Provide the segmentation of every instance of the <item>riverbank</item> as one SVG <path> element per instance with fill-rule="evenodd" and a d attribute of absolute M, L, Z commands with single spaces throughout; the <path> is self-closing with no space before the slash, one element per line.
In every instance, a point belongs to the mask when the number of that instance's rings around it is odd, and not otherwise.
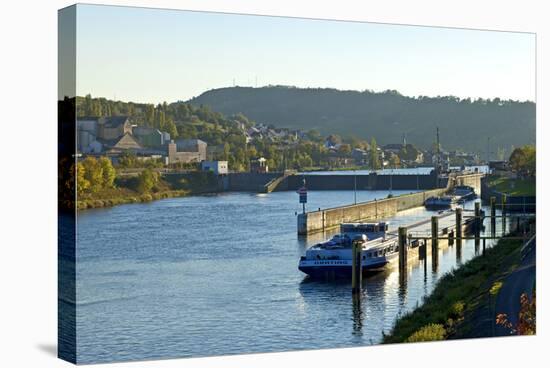
<path fill-rule="evenodd" d="M 490 176 L 488 179 L 488 185 L 492 190 L 506 194 L 508 196 L 536 196 L 536 178 L 532 177 L 524 178 L 520 178 L 500 176 Z"/>
<path fill-rule="evenodd" d="M 94 193 L 85 193 L 78 196 L 77 203 L 77 209 L 82 210 L 95 208 L 110 207 L 123 204 L 148 202 L 161 199 L 216 192 L 218 192 L 217 181 L 214 175 L 208 172 L 194 172 L 183 174 L 175 174 L 161 175 L 153 187 L 147 191 L 141 191 L 138 181 L 136 177 L 117 177 L 115 181 L 115 187 L 101 190 Z"/>
<path fill-rule="evenodd" d="M 411 342 L 445 340 L 478 336 L 490 336 L 495 324 L 494 304 L 499 291 L 502 286 L 502 279 L 512 271 L 517 268 L 521 261 L 521 249 L 523 242 L 518 240 L 503 238 L 494 247 L 486 249 L 485 254 L 472 259 L 464 265 L 441 278 L 431 295 L 425 299 L 422 305 L 399 319 L 390 334 L 383 337 L 383 343 Z"/>

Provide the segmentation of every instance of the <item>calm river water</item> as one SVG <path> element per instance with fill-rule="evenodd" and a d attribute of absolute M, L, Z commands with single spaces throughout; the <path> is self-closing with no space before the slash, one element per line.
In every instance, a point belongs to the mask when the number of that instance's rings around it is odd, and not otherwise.
<path fill-rule="evenodd" d="M 278 192 L 269 194 L 232 193 L 169 199 L 142 204 L 123 205 L 112 208 L 81 211 L 78 218 L 77 273 L 77 346 L 79 362 L 84 363 L 277 351 L 357 346 L 379 343 L 383 331 L 389 331 L 398 315 L 414 308 L 432 289 L 437 279 L 461 262 L 474 256 L 474 245 L 466 241 L 459 261 L 453 248 L 441 249 L 439 270 L 432 273 L 431 264 L 413 263 L 405 284 L 400 284 L 397 268 L 365 278 L 360 306 L 353 303 L 349 282 L 312 281 L 297 269 L 298 260 L 308 246 L 322 239 L 323 235 L 301 239 L 296 234 L 296 211 L 302 210 L 295 192 Z M 353 191 L 309 192 L 309 208 L 326 208 L 353 202 Z M 425 209 L 408 210 L 392 220 L 392 229 L 402 222 L 409 222 L 426 216 Z M 387 197 L 387 191 L 358 191 L 358 201 Z"/>

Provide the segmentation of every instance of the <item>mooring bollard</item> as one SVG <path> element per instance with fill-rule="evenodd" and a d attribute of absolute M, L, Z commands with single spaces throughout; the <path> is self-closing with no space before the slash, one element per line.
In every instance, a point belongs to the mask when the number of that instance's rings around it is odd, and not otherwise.
<path fill-rule="evenodd" d="M 432 262 L 432 266 L 434 270 L 437 269 L 438 261 L 438 227 L 438 217 L 436 216 L 432 216 L 431 221 L 431 235 Z"/>
<path fill-rule="evenodd" d="M 491 233 L 493 237 L 495 236 L 496 232 L 496 209 L 495 207 L 496 199 L 493 195 L 490 199 L 491 222 Z"/>
<path fill-rule="evenodd" d="M 427 244 L 426 240 L 422 240 L 419 246 L 419 259 L 422 260 L 426 260 L 427 253 L 426 244 Z"/>
<path fill-rule="evenodd" d="M 407 263 L 407 228 L 405 227 L 399 227 L 398 230 L 398 236 L 399 264 L 399 268 L 400 272 L 404 273 L 406 269 Z"/>
<path fill-rule="evenodd" d="M 362 241 L 353 240 L 352 243 L 352 293 L 359 293 L 361 288 L 362 274 Z"/>
<path fill-rule="evenodd" d="M 462 208 L 456 208 L 456 239 L 457 247 L 460 247 L 462 244 Z"/>

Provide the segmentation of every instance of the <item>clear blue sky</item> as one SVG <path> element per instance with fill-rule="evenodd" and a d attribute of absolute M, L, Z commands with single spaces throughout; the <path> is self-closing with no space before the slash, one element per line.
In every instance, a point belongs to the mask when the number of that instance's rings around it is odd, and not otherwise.
<path fill-rule="evenodd" d="M 535 36 L 531 34 L 330 21 L 163 10 L 111 6 L 77 5 L 77 94 L 139 102 L 170 102 L 189 99 L 211 89 L 236 85 L 242 86 L 289 85 L 301 87 L 327 87 L 350 90 L 381 90 L 394 89 L 408 96 L 456 95 L 460 97 L 535 100 Z"/>

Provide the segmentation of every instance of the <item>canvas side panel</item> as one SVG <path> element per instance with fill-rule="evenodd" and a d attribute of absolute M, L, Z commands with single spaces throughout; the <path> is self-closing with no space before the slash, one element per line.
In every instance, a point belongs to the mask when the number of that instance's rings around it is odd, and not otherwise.
<path fill-rule="evenodd" d="M 71 6 L 58 11 L 58 357 L 76 364 L 76 285 L 75 281 L 76 241 L 76 160 L 76 105 L 75 101 L 76 91 L 76 6 Z"/>

